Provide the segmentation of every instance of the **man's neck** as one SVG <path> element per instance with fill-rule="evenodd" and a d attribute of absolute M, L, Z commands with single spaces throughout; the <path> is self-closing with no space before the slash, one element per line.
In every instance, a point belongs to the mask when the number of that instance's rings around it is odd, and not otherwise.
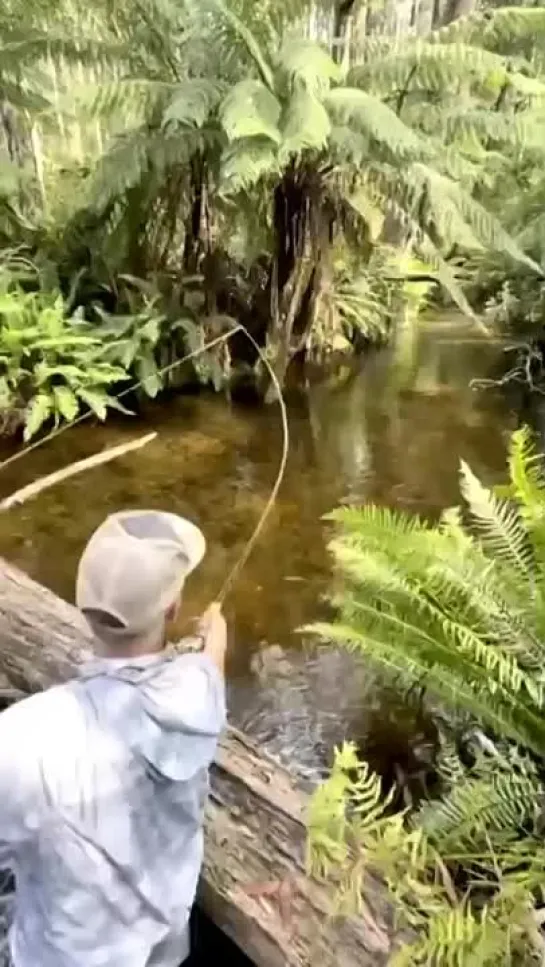
<path fill-rule="evenodd" d="M 164 650 L 166 642 L 163 639 L 159 641 L 143 641 L 129 642 L 117 645 L 100 642 L 96 652 L 98 656 L 105 659 L 126 660 L 128 661 L 140 658 L 153 657 L 159 657 Z"/>

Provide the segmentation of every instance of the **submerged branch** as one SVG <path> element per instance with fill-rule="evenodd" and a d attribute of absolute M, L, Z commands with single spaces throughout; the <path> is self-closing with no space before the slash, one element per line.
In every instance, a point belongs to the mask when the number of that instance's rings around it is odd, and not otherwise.
<path fill-rule="evenodd" d="M 65 467 L 43 477 L 24 487 L 19 489 L 7 497 L 0 501 L 0 510 L 5 511 L 36 496 L 44 490 L 68 478 L 88 469 L 101 465 L 127 453 L 143 447 L 157 437 L 157 433 L 153 432 L 129 442 L 111 447 L 99 453 L 72 463 Z"/>

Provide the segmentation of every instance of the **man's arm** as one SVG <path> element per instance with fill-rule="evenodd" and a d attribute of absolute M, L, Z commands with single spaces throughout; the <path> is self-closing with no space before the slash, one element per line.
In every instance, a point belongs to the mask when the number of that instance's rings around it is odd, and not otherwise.
<path fill-rule="evenodd" d="M 203 653 L 209 657 L 216 666 L 222 677 L 225 677 L 225 659 L 227 643 L 227 632 L 225 619 L 221 611 L 221 603 L 215 602 L 208 609 L 201 620 L 200 631 L 204 641 L 203 649 Z"/>
<path fill-rule="evenodd" d="M 31 735 L 27 699 L 0 714 L 0 869 L 11 867 L 19 851 L 35 833 L 38 817 L 37 786 L 38 772 L 38 751 L 32 748 Z"/>

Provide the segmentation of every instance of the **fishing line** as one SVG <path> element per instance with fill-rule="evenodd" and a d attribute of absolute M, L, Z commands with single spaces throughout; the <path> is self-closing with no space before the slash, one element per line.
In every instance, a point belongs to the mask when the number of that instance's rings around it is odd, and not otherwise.
<path fill-rule="evenodd" d="M 0 471 L 42 445 L 94 415 L 92 410 L 88 410 L 79 416 L 57 428 L 53 429 L 50 433 L 34 442 L 26 445 L 23 449 L 13 454 L 0 463 Z M 164 375 L 176 367 L 227 340 L 238 331 L 242 331 L 242 324 L 238 324 L 232 329 L 183 357 L 157 371 L 157 375 Z M 113 397 L 117 400 L 121 399 L 142 386 L 145 381 L 145 377 L 133 383 Z"/>
<path fill-rule="evenodd" d="M 243 324 L 237 322 L 231 329 L 181 358 L 158 370 L 158 375 L 163 376 L 177 367 L 228 340 L 238 332 L 242 332 L 254 348 L 260 361 L 267 371 L 276 391 L 278 404 L 280 409 L 283 440 L 281 455 L 274 483 L 267 501 L 254 529 L 235 563 L 228 573 L 216 598 L 219 603 L 223 603 L 242 569 L 246 564 L 251 553 L 275 504 L 284 477 L 289 451 L 289 426 L 286 405 L 279 380 L 264 352 Z M 12 455 L 0 463 L 0 471 L 45 443 L 55 438 L 60 434 L 82 422 L 93 415 L 92 411 L 87 411 L 60 427 L 53 429 L 50 433 Z M 114 397 L 118 400 L 141 387 L 146 379 L 139 379 Z"/>
<path fill-rule="evenodd" d="M 286 405 L 278 378 L 270 363 L 255 340 L 246 328 L 239 323 L 239 327 L 253 346 L 258 354 L 260 360 L 265 367 L 276 389 L 278 405 L 280 409 L 283 437 L 281 456 L 274 484 L 266 504 L 256 526 L 239 557 L 225 579 L 216 600 L 223 603 L 232 586 L 248 559 L 260 535 L 268 517 L 275 503 L 284 477 L 289 451 L 289 428 Z"/>

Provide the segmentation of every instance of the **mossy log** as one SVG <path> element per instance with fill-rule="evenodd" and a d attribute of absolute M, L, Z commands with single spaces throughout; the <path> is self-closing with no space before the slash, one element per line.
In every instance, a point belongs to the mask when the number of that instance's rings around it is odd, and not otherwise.
<path fill-rule="evenodd" d="M 199 904 L 206 913 L 258 967 L 338 967 L 376 967 L 387 963 L 392 949 L 393 939 L 384 893 L 378 884 L 366 901 L 366 915 L 341 922 L 330 919 L 331 901 L 327 888 L 306 876 L 304 863 L 306 798 L 295 778 L 234 729 L 228 729 L 222 740 L 211 773 L 211 792 L 206 816 L 204 865 L 201 879 Z M 77 610 L 0 558 L 0 699 L 17 698 L 71 678 L 90 652 L 91 642 L 86 626 Z"/>

